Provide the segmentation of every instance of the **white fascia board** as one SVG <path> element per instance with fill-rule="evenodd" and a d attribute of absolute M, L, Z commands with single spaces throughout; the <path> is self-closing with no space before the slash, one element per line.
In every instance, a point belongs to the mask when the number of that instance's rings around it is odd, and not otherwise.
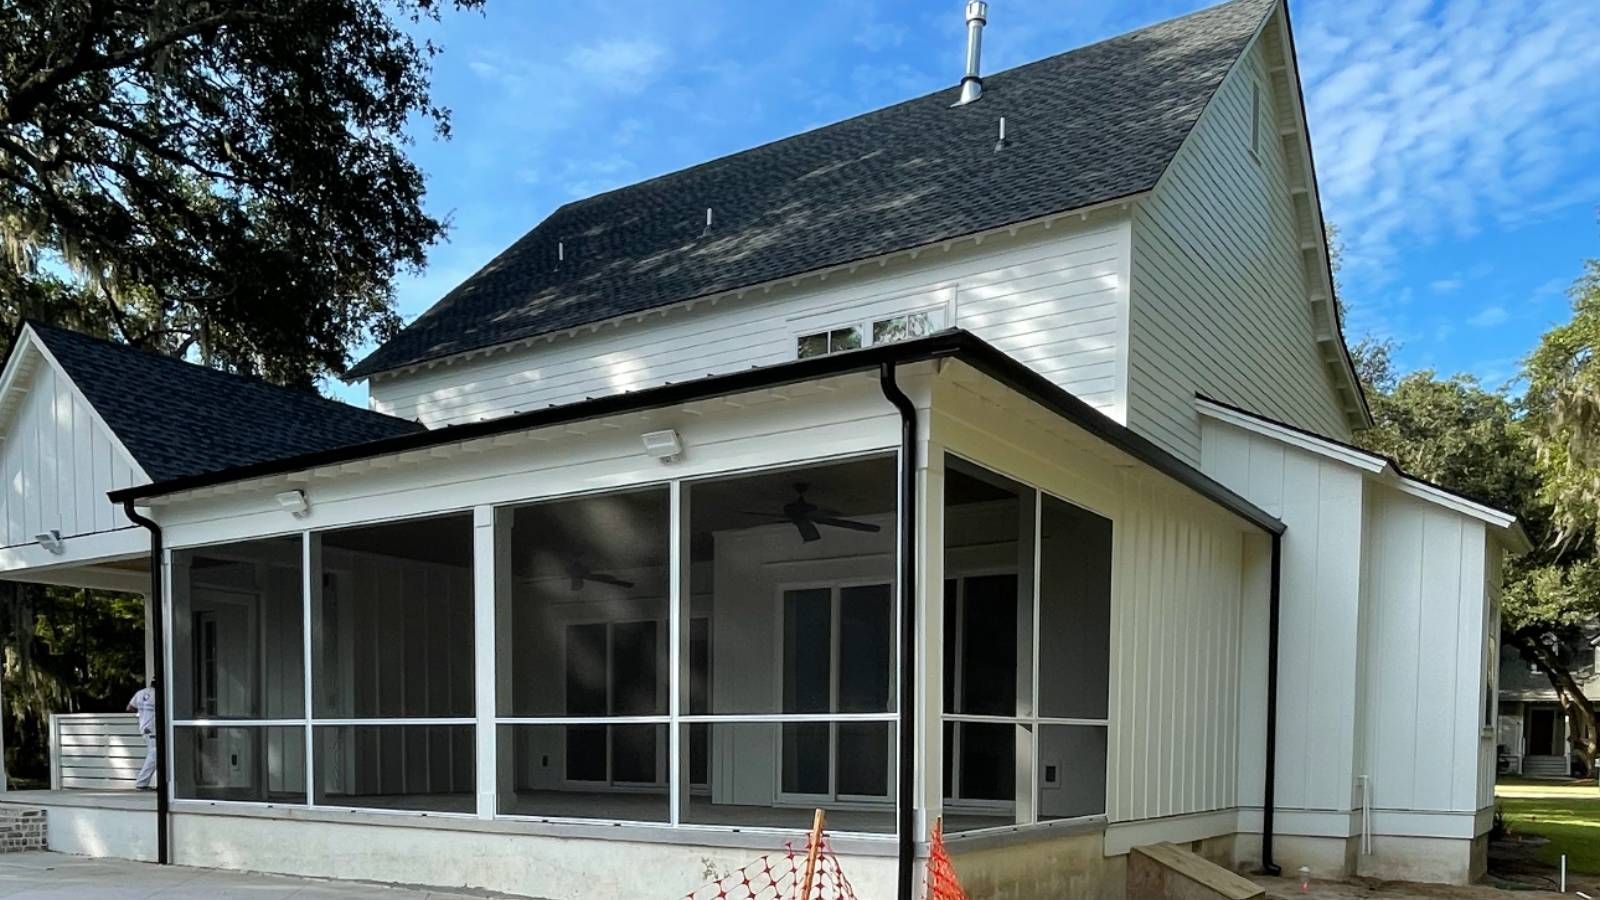
<path fill-rule="evenodd" d="M 1533 547 L 1514 515 L 1482 504 L 1405 474 L 1385 457 L 1330 440 L 1202 398 L 1195 398 L 1196 409 L 1203 416 L 1355 468 L 1409 496 L 1440 506 L 1481 521 L 1499 530 L 1510 549 L 1517 553 L 1528 552 Z"/>
<path fill-rule="evenodd" d="M 1201 415 L 1353 467 L 1367 473 L 1378 474 L 1391 467 L 1388 461 L 1380 456 L 1329 440 L 1229 407 L 1201 398 L 1195 398 L 1196 409 Z"/>
<path fill-rule="evenodd" d="M 121 439 L 104 419 L 100 412 L 77 385 L 66 370 L 53 355 L 45 342 L 36 336 L 30 325 L 23 329 L 23 338 L 27 339 L 30 347 L 37 350 L 40 356 L 50 364 L 58 375 L 68 384 L 75 398 L 83 402 L 90 414 L 95 425 L 107 435 L 112 444 L 134 472 L 147 483 L 152 480 L 139 462 L 123 443 Z M 0 391 L 10 387 L 9 383 L 0 380 Z"/>

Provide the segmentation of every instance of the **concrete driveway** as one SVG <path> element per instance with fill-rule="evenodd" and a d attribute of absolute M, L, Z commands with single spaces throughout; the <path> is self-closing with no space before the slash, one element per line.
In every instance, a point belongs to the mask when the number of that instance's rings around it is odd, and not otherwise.
<path fill-rule="evenodd" d="M 447 892 L 173 866 L 162 866 L 118 860 L 91 859 L 54 853 L 33 852 L 0 855 L 0 898 L 83 898 L 87 900 L 124 900 L 128 898 L 160 898 L 166 900 L 181 898 L 225 898 L 325 900 L 458 900 L 485 895 Z"/>

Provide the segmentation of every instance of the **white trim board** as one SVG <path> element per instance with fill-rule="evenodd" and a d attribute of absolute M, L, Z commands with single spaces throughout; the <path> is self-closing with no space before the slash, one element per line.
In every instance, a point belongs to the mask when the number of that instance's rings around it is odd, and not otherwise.
<path fill-rule="evenodd" d="M 1385 457 L 1201 397 L 1195 397 L 1196 411 L 1202 416 L 1355 468 L 1408 495 L 1478 520 L 1501 530 L 1512 550 L 1525 553 L 1532 546 L 1515 515 L 1485 505 L 1408 475 Z"/>

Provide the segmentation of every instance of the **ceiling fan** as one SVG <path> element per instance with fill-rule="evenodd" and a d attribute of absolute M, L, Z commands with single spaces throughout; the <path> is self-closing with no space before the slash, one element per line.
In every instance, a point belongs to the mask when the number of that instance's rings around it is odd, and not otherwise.
<path fill-rule="evenodd" d="M 582 563 L 574 561 L 568 568 L 572 592 L 581 591 L 585 583 L 592 583 L 605 584 L 627 589 L 634 588 L 634 582 L 604 573 L 595 572 Z"/>
<path fill-rule="evenodd" d="M 745 514 L 765 518 L 788 521 L 795 526 L 804 542 L 813 542 L 822 538 L 818 526 L 826 526 L 862 532 L 876 533 L 881 530 L 880 525 L 842 518 L 838 512 L 816 506 L 804 498 L 810 484 L 800 482 L 793 485 L 797 495 L 796 499 L 784 505 L 780 513 L 746 511 Z"/>

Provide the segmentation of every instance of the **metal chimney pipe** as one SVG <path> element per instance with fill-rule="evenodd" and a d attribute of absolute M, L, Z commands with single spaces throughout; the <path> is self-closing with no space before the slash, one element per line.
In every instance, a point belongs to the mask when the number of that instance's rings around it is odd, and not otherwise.
<path fill-rule="evenodd" d="M 961 91 L 958 104 L 966 104 L 978 100 L 982 95 L 981 54 L 982 32 L 986 22 L 988 4 L 982 0 L 969 0 L 966 6 L 967 40 L 966 69 L 961 82 Z"/>

